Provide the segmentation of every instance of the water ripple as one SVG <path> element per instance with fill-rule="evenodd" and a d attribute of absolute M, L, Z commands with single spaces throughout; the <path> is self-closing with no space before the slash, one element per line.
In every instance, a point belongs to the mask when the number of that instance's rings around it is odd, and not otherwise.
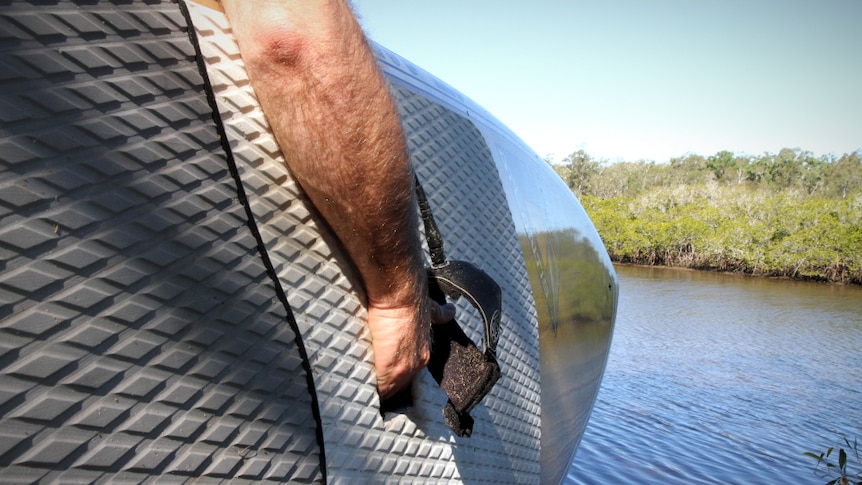
<path fill-rule="evenodd" d="M 823 483 L 812 472 L 814 462 L 801 454 L 806 451 L 819 451 L 842 444 L 842 433 L 862 437 L 862 289 L 691 272 L 620 267 L 621 297 L 617 327 L 605 378 L 591 420 L 565 482 L 573 484 L 614 483 L 708 484 L 721 483 Z"/>

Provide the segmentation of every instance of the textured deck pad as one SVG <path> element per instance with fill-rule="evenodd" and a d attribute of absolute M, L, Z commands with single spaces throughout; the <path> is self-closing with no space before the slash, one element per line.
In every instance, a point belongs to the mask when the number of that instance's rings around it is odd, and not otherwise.
<path fill-rule="evenodd" d="M 462 441 L 476 450 L 471 462 L 463 458 L 458 467 L 470 469 L 466 481 L 472 482 L 490 478 L 493 483 L 516 481 L 537 481 L 539 472 L 540 400 L 539 352 L 535 306 L 521 250 L 501 183 L 491 154 L 480 133 L 470 121 L 427 99 L 404 88 L 395 88 L 394 93 L 402 117 L 410 153 L 441 231 L 449 259 L 469 261 L 486 271 L 501 287 L 503 294 L 503 309 L 497 355 L 503 376 L 473 415 L 477 422 L 472 440 Z M 483 330 L 482 319 L 472 307 L 461 300 L 458 314 L 470 316 L 459 319 L 473 340 L 480 343 Z"/>
<path fill-rule="evenodd" d="M 454 480 L 492 483 L 537 482 L 539 474 L 539 370 L 536 316 L 524 262 L 494 162 L 478 130 L 469 121 L 408 90 L 400 88 L 393 90 L 404 124 L 413 163 L 427 191 L 451 258 L 473 261 L 500 282 L 504 293 L 504 310 L 498 354 L 504 376 L 473 414 L 476 422 L 471 439 L 455 438 L 442 420 L 441 411 L 447 399 L 428 373 L 422 373 L 414 390 L 415 405 L 411 412 L 384 420 L 380 416 L 361 292 L 333 238 L 323 230 L 290 176 L 249 85 L 238 50 L 222 13 L 190 4 L 195 25 L 226 132 L 265 243 L 298 322 L 309 356 L 320 401 L 329 481 L 334 483 L 412 480 L 447 483 Z M 476 342 L 481 340 L 481 318 L 466 302 L 459 302 L 459 319 Z"/>
<path fill-rule="evenodd" d="M 332 237 L 323 230 L 286 170 L 252 92 L 224 15 L 195 5 L 190 6 L 231 150 L 223 150 L 178 3 L 35 2 L 0 2 L 0 419 L 0 483 L 126 481 L 320 481 L 326 474 L 333 483 L 395 481 L 536 482 L 539 474 L 539 364 L 534 305 L 508 207 L 488 148 L 471 122 L 406 89 L 395 89 L 413 161 L 430 197 L 451 258 L 472 261 L 494 277 L 503 287 L 504 311 L 498 353 L 504 377 L 472 415 L 477 419 L 472 439 L 455 438 L 439 415 L 446 399 L 427 372 L 417 382 L 414 409 L 408 414 L 381 419 L 361 293 Z M 473 339 L 480 341 L 481 321 L 469 304 L 459 302 L 459 319 Z M 246 193 L 253 215 L 251 225 L 241 201 Z M 314 392 L 319 395 L 320 427 L 315 418 Z M 230 173 L 235 159 L 241 186 Z"/>
<path fill-rule="evenodd" d="M 0 483 L 127 481 L 179 482 L 198 479 L 309 481 L 321 479 L 321 459 L 309 385 L 286 308 L 280 301 L 263 264 L 213 123 L 184 19 L 176 2 L 106 5 L 102 2 L 30 2 L 0 2 L 0 287 Z"/>

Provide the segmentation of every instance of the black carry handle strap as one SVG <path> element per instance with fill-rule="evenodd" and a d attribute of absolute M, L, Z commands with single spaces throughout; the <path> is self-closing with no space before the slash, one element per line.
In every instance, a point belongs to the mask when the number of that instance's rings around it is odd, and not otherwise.
<path fill-rule="evenodd" d="M 471 263 L 446 260 L 441 237 L 423 189 L 417 176 L 416 191 L 433 265 L 428 270 L 429 296 L 440 304 L 446 303 L 446 295 L 455 300 L 463 296 L 479 311 L 484 323 L 484 353 L 466 335 L 454 319 L 446 324 L 432 326 L 432 349 L 428 369 L 449 399 L 443 411 L 444 421 L 459 436 L 471 436 L 474 419 L 468 414 L 487 394 L 502 375 L 496 357 L 496 346 L 498 341 L 502 303 L 502 293 L 498 284 L 486 273 Z"/>

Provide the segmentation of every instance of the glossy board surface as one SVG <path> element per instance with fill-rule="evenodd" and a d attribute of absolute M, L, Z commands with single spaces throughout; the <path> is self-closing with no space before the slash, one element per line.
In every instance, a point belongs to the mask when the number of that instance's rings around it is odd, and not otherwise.
<path fill-rule="evenodd" d="M 511 212 L 532 287 L 538 323 L 541 369 L 541 479 L 543 483 L 556 483 L 561 481 L 580 441 L 598 392 L 610 348 L 618 297 L 618 283 L 612 264 L 592 223 L 579 202 L 551 168 L 516 136 L 489 113 L 449 86 L 383 47 L 375 46 L 383 71 L 395 85 L 405 86 L 449 108 L 476 126 L 493 156 Z"/>

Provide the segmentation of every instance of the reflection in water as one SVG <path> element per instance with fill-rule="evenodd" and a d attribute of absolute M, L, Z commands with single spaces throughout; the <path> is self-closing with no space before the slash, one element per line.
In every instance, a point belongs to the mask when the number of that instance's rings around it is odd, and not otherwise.
<path fill-rule="evenodd" d="M 826 447 L 842 445 L 841 434 L 862 439 L 862 288 L 679 270 L 619 266 L 621 297 L 614 342 L 601 392 L 584 438 L 568 475 L 568 483 L 672 483 L 687 484 L 740 483 L 824 483 L 811 473 L 815 462 L 801 455 L 806 451 L 825 451 Z"/>

